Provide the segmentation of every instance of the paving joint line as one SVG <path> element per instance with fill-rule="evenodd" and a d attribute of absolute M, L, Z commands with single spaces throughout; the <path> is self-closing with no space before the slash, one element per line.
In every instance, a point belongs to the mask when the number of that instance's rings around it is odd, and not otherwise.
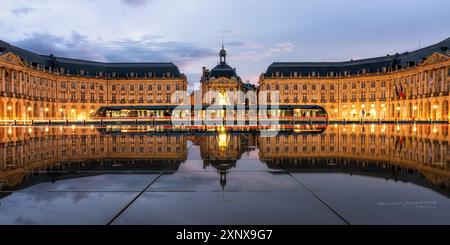
<path fill-rule="evenodd" d="M 165 169 L 161 171 L 159 175 L 152 181 L 137 195 L 121 210 L 107 223 L 107 225 L 111 225 L 119 216 L 135 202 L 142 194 L 146 192 L 148 188 L 160 178 L 173 164 L 174 163 L 170 164 L 165 168 Z M 186 150 L 187 153 L 189 150 L 194 144 L 191 144 Z"/>
<path fill-rule="evenodd" d="M 324 205 L 331 211 L 339 218 L 343 221 L 348 225 L 351 225 L 351 223 L 349 222 L 336 211 L 324 201 L 313 192 L 305 185 L 299 180 L 292 175 L 289 171 L 286 171 L 291 178 L 292 178 L 307 191 L 312 195 Z"/>

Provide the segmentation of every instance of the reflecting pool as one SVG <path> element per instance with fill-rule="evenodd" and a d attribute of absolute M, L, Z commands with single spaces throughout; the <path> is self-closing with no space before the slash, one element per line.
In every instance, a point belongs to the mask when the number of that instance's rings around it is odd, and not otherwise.
<path fill-rule="evenodd" d="M 163 127 L 133 125 L 129 126 L 10 126 L 0 127 L 0 224 L 388 224 L 450 224 L 450 168 L 449 125 L 340 124 L 336 125 L 303 125 L 297 128 L 282 128 L 275 137 L 265 137 L 253 129 L 234 131 L 192 131 Z"/>

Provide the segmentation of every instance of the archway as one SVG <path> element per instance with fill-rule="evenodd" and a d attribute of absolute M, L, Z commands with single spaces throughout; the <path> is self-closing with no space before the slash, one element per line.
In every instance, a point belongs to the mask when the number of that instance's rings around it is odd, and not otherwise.
<path fill-rule="evenodd" d="M 22 103 L 18 101 L 17 103 L 16 101 L 15 107 L 16 119 L 20 120 L 23 119 L 22 110 Z"/>
<path fill-rule="evenodd" d="M 5 110 L 4 106 L 4 103 L 1 99 L 0 102 L 0 119 L 4 119 L 5 115 L 4 108 Z"/>
<path fill-rule="evenodd" d="M 43 118 L 45 119 L 49 119 L 50 115 L 51 115 L 50 108 L 49 104 L 44 104 L 43 107 Z"/>
<path fill-rule="evenodd" d="M 33 111 L 32 113 L 33 108 L 32 104 L 29 102 L 27 102 L 25 108 L 26 112 L 25 115 L 26 115 L 25 119 L 28 120 L 32 119 L 33 117 Z"/>
<path fill-rule="evenodd" d="M 431 119 L 434 120 L 438 119 L 438 110 L 439 106 L 437 102 L 433 103 L 433 105 L 431 111 Z"/>
<path fill-rule="evenodd" d="M 416 118 L 421 119 L 422 119 L 423 113 L 423 103 L 421 102 L 417 104 L 419 105 L 418 106 Z"/>
<path fill-rule="evenodd" d="M 14 115 L 14 111 L 13 104 L 11 101 L 8 101 L 6 108 L 6 119 L 10 120 L 13 119 Z"/>
<path fill-rule="evenodd" d="M 33 111 L 33 118 L 36 119 L 38 118 L 39 114 L 38 109 L 39 111 L 38 103 L 36 103 L 38 102 L 34 103 L 32 113 Z"/>
<path fill-rule="evenodd" d="M 432 119 L 431 118 L 431 104 L 428 100 L 425 105 L 423 118 L 426 120 Z"/>
<path fill-rule="evenodd" d="M 441 118 L 444 120 L 450 120 L 449 109 L 449 104 L 447 100 L 444 100 L 443 104 L 442 105 L 442 114 Z"/>
<path fill-rule="evenodd" d="M 397 103 L 396 108 L 395 106 L 396 113 L 396 117 L 397 119 L 401 119 L 401 107 L 400 103 Z"/>
<path fill-rule="evenodd" d="M 411 102 L 408 103 L 407 115 L 408 119 L 412 119 L 413 115 L 413 106 Z"/>
<path fill-rule="evenodd" d="M 56 108 L 55 103 L 52 103 L 51 110 L 51 116 L 54 120 L 56 117 Z"/>

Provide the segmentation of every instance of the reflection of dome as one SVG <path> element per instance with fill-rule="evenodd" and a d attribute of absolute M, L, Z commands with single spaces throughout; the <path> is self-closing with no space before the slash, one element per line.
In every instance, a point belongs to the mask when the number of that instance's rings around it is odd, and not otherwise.
<path fill-rule="evenodd" d="M 214 168 L 218 170 L 219 175 L 220 179 L 220 184 L 222 187 L 223 189 L 226 185 L 226 175 L 228 172 L 228 170 L 233 168 L 237 166 L 236 165 L 237 160 L 207 160 L 206 163 Z"/>

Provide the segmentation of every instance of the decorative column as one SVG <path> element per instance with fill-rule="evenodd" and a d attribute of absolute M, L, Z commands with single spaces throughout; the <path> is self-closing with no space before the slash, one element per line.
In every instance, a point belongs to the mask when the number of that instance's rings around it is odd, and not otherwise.
<path fill-rule="evenodd" d="M 432 93 L 435 93 L 436 91 L 436 70 L 432 70 L 432 87 L 433 85 L 432 89 Z"/>
<path fill-rule="evenodd" d="M 10 93 L 14 93 L 14 89 L 15 81 L 16 71 L 12 69 L 10 71 Z"/>
<path fill-rule="evenodd" d="M 17 94 L 22 94 L 22 83 L 24 80 L 24 74 L 25 73 L 21 72 L 19 73 L 19 77 L 17 85 Z"/>
<path fill-rule="evenodd" d="M 4 67 L 1 71 L 1 92 L 5 92 L 6 90 L 5 84 L 6 80 L 6 70 Z"/>

